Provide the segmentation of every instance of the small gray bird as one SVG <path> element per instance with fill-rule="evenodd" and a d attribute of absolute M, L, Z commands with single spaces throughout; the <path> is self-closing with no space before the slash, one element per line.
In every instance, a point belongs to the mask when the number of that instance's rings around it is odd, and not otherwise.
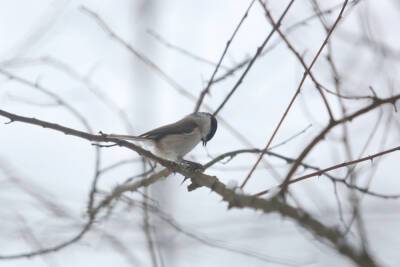
<path fill-rule="evenodd" d="M 182 158 L 195 147 L 198 143 L 202 142 L 204 146 L 212 139 L 216 132 L 217 128 L 217 120 L 212 114 L 203 112 L 195 112 L 174 123 L 163 126 L 137 136 L 111 134 L 107 136 L 111 137 L 126 140 L 141 141 L 153 147 L 154 147 L 154 153 L 158 156 L 172 161 L 189 163 Z"/>

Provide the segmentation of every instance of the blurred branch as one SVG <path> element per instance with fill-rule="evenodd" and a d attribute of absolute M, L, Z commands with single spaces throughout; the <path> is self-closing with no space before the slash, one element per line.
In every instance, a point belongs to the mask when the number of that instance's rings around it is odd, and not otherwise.
<path fill-rule="evenodd" d="M 186 56 L 195 60 L 206 64 L 214 67 L 218 65 L 218 63 L 214 62 L 211 61 L 193 53 L 184 48 L 183 48 L 171 43 L 161 36 L 160 34 L 153 30 L 147 30 L 146 32 L 152 37 L 159 42 L 165 46 L 170 49 L 172 49 Z M 220 67 L 224 69 L 228 69 L 229 68 L 221 64 Z"/>
<path fill-rule="evenodd" d="M 100 171 L 103 173 L 110 171 L 119 167 L 125 165 L 133 163 L 138 162 L 141 160 L 139 159 L 134 159 L 130 158 L 128 159 L 120 160 L 114 163 L 102 168 Z"/>
<path fill-rule="evenodd" d="M 38 91 L 42 93 L 55 100 L 56 103 L 63 107 L 79 120 L 89 132 L 93 132 L 86 118 L 78 111 L 68 103 L 55 93 L 51 90 L 41 85 L 38 81 L 34 82 L 30 81 L 26 79 L 9 72 L 1 68 L 0 69 L 0 74 L 1 74 L 6 77 L 13 81 L 16 81 L 22 84 L 37 90 Z"/>
<path fill-rule="evenodd" d="M 97 24 L 107 33 L 109 34 L 109 36 L 120 44 L 147 66 L 152 70 L 178 92 L 183 95 L 191 99 L 196 100 L 196 97 L 191 94 L 182 86 L 171 77 L 156 64 L 147 57 L 139 52 L 128 43 L 115 33 L 104 21 L 98 14 L 84 6 L 80 9 L 94 19 Z"/>
<path fill-rule="evenodd" d="M 300 54 L 282 31 L 282 30 L 277 27 L 277 24 L 274 19 L 271 13 L 264 2 L 262 0 L 258 0 L 258 1 L 263 9 L 266 17 L 270 22 L 271 26 L 277 28 L 277 32 L 283 41 L 284 41 L 288 48 L 295 56 L 299 61 L 307 73 L 310 77 L 319 93 L 320 94 L 329 116 L 332 121 L 334 118 L 334 116 L 330 106 L 327 99 L 323 92 L 321 84 L 317 81 L 315 77 L 311 71 L 311 68 L 308 68 L 304 60 Z M 329 34 L 329 30 L 328 33 L 326 34 Z"/>
<path fill-rule="evenodd" d="M 264 262 L 273 263 L 281 265 L 290 266 L 302 266 L 302 263 L 296 263 L 291 260 L 284 259 L 273 256 L 263 254 L 243 248 L 235 247 L 219 240 L 212 239 L 207 237 L 192 230 L 188 230 L 176 221 L 173 217 L 166 213 L 161 210 L 157 207 L 153 205 L 151 209 L 158 217 L 169 225 L 175 230 L 183 235 L 207 246 L 220 249 L 229 252 L 257 259 Z"/>
<path fill-rule="evenodd" d="M 289 26 L 284 32 L 285 36 L 293 32 L 299 27 L 307 25 L 308 22 L 316 18 L 318 18 L 319 15 L 324 14 L 332 14 L 336 9 L 340 9 L 343 5 L 341 3 L 329 8 L 328 8 L 324 10 L 319 13 L 313 14 Z M 229 77 L 234 75 L 237 71 L 241 69 L 247 65 L 251 59 L 252 58 L 246 58 L 227 71 L 225 73 L 214 79 L 214 84 L 225 80 Z M 272 44 L 263 51 L 260 56 L 264 56 L 279 44 L 283 41 L 281 40 L 277 40 L 276 42 Z"/>
<path fill-rule="evenodd" d="M 115 200 L 122 196 L 124 192 L 134 191 L 141 187 L 145 187 L 150 185 L 156 182 L 165 176 L 168 176 L 171 172 L 167 170 L 163 170 L 147 178 L 131 184 L 127 185 L 118 186 L 106 197 L 90 211 L 88 220 L 77 234 L 68 240 L 57 245 L 29 252 L 12 254 L 10 255 L 0 255 L 0 260 L 8 260 L 24 258 L 29 258 L 35 256 L 56 252 L 73 244 L 77 242 L 82 239 L 87 232 L 91 229 L 95 222 L 96 218 L 98 214 L 102 209 L 107 207 Z"/>
<path fill-rule="evenodd" d="M 0 73 L 12 80 L 14 80 L 20 83 L 28 86 L 35 89 L 52 98 L 62 107 L 68 111 L 81 122 L 88 132 L 93 133 L 93 131 L 88 121 L 80 112 L 51 90 L 43 86 L 38 82 L 34 83 L 28 80 L 6 71 L 0 68 Z M 92 207 L 94 202 L 95 194 L 97 190 L 97 184 L 101 173 L 100 170 L 100 166 L 101 152 L 99 147 L 95 147 L 94 150 L 95 154 L 94 175 L 89 195 L 88 206 L 89 211 Z"/>
<path fill-rule="evenodd" d="M 51 102 L 40 102 L 32 100 L 28 98 L 23 97 L 11 94 L 7 94 L 8 99 L 12 100 L 10 101 L 18 102 L 23 104 L 35 106 L 44 108 L 55 107 L 59 107 L 60 105 L 57 101 Z"/>
<path fill-rule="evenodd" d="M 152 264 L 153 267 L 158 267 L 158 265 L 156 249 L 155 243 L 153 239 L 153 234 L 151 229 L 150 220 L 149 207 L 147 197 L 143 196 L 143 230 L 146 237 L 147 243 L 147 245 L 149 252 Z M 147 187 L 146 186 L 144 189 L 145 191 L 146 196 L 148 192 Z M 144 172 L 146 172 L 145 168 L 144 167 Z"/>
<path fill-rule="evenodd" d="M 8 67 L 31 64 L 42 64 L 53 68 L 58 71 L 59 71 L 82 84 L 86 88 L 103 104 L 117 115 L 121 120 L 124 124 L 126 129 L 131 132 L 133 132 L 133 127 L 129 119 L 128 114 L 113 101 L 110 97 L 103 93 L 100 89 L 90 78 L 89 74 L 84 75 L 79 73 L 76 69 L 64 62 L 59 59 L 52 56 L 43 56 L 45 57 L 33 58 L 24 58 L 11 60 L 1 64 Z"/>
<path fill-rule="evenodd" d="M 223 100 L 222 102 L 215 111 L 213 115 L 217 115 L 224 106 L 235 92 L 241 84 L 258 57 L 259 57 L 266 45 L 267 44 L 278 27 L 280 27 L 282 21 L 288 12 L 295 0 L 291 0 L 287 6 L 277 22 L 277 26 L 273 28 L 268 35 L 264 40 L 261 45 L 257 48 L 256 52 L 248 63 L 248 64 L 246 68 L 238 80 L 228 94 Z"/>
<path fill-rule="evenodd" d="M 32 181 L 27 177 L 23 176 L 14 170 L 12 163 L 0 157 L 0 170 L 5 176 L 9 182 L 15 185 L 20 190 L 30 197 L 38 202 L 41 206 L 41 211 L 48 210 L 52 217 L 58 217 L 64 219 L 72 219 L 73 217 L 71 212 L 66 206 L 61 203 L 57 201 L 57 198 L 49 193 L 49 192 Z M 22 216 L 21 214 L 17 214 L 17 216 Z"/>
<path fill-rule="evenodd" d="M 249 12 L 255 1 L 256 0 L 252 0 L 249 6 L 244 14 L 241 19 L 239 23 L 236 27 L 233 33 L 227 42 L 218 62 L 209 80 L 207 85 L 201 92 L 197 102 L 195 106 L 194 112 L 198 112 L 203 101 L 206 94 L 208 94 L 213 83 L 215 76 L 217 73 L 228 50 L 232 42 L 240 28 L 242 24 L 247 17 Z"/>

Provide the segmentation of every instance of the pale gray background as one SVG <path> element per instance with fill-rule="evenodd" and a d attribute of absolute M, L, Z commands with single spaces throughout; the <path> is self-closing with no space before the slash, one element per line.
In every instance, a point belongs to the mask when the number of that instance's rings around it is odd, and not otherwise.
<path fill-rule="evenodd" d="M 127 112 L 136 134 L 175 120 L 194 110 L 194 104 L 177 92 L 111 38 L 87 15 L 78 8 L 83 5 L 98 13 L 116 33 L 154 61 L 167 73 L 196 97 L 214 69 L 167 48 L 146 33 L 148 29 L 155 30 L 169 41 L 212 61 L 217 61 L 228 39 L 250 1 L 204 0 L 137 1 L 133 0 L 105 1 L 89 1 L 3 0 L 0 4 L 0 62 L 18 58 L 31 60 L 46 56 L 57 58 L 91 80 L 103 94 Z M 0 250 L 2 254 L 28 251 L 35 248 L 23 241 L 20 229 L 29 226 L 43 247 L 57 243 L 79 231 L 79 221 L 83 221 L 88 193 L 93 175 L 94 151 L 89 142 L 20 123 L 8 125 L 0 125 L 0 164 L 28 187 L 39 191 L 48 199 L 66 208 L 74 219 L 65 219 L 53 215 L 7 180 L 5 172 L 1 173 Z M 175 175 L 151 187 L 152 197 L 188 231 L 231 247 L 281 259 L 299 266 L 352 266 L 348 261 L 317 241 L 292 223 L 274 215 L 263 215 L 245 210 L 228 210 L 218 197 L 203 188 L 190 194 L 180 184 L 182 177 Z M 335 50 L 334 54 L 341 72 L 346 78 L 344 85 L 348 94 L 369 94 L 368 86 L 372 85 L 380 96 L 387 96 L 398 91 L 398 53 L 380 61 L 362 45 L 355 44 L 365 30 L 394 51 L 398 51 L 400 36 L 398 32 L 400 8 L 396 1 L 365 1 L 348 13 L 333 38 Z M 302 67 L 282 43 L 258 61 L 236 93 L 220 114 L 258 148 L 265 145 L 302 76 Z M 78 243 L 50 256 L 14 261 L 2 261 L 0 266 L 151 266 L 142 229 L 141 210 L 119 211 L 107 222 L 101 223 Z M 59 71 L 40 63 L 29 63 L 5 67 L 4 68 L 32 81 L 36 80 L 62 97 L 86 116 L 95 131 L 126 133 L 127 129 L 115 114 L 90 93 L 84 84 Z M 281 266 L 204 245 L 179 233 L 158 219 L 154 218 L 155 235 L 166 266 Z M 380 261 L 391 267 L 400 264 L 399 201 L 365 197 L 362 205 L 371 248 Z M 273 143 L 278 143 L 311 124 L 312 128 L 295 140 L 276 151 L 295 157 L 305 145 L 323 126 L 328 116 L 312 83 L 308 81 Z M 0 77 L 0 108 L 19 114 L 39 118 L 84 130 L 83 126 L 62 108 L 52 107 L 40 108 L 15 101 L 15 95 L 44 104 L 52 101 L 33 89 Z M 319 219 L 331 225 L 340 224 L 332 184 L 323 177 L 294 185 L 292 189 L 307 209 L 315 213 Z M 253 53 L 271 29 L 259 5 L 255 4 L 228 53 L 224 65 L 231 66 Z M 399 153 L 394 153 L 381 160 L 371 188 L 380 193 L 399 193 Z M 324 32 L 317 19 L 290 35 L 290 39 L 309 62 L 324 38 Z M 201 145 L 189 155 L 200 162 L 208 161 L 207 151 L 212 157 L 226 151 L 246 147 L 222 125 L 205 151 Z M 307 157 L 308 162 L 325 167 L 345 160 L 343 148 L 337 141 L 340 131 L 335 129 L 328 139 Z M 232 179 L 241 182 L 255 160 L 254 156 L 244 155 L 236 158 L 227 165 L 220 164 L 208 171 L 226 182 Z M 377 117 L 375 112 L 351 123 L 354 151 L 359 153 Z M 125 167 L 102 178 L 100 187 L 106 190 L 141 170 L 140 164 Z M 384 148 L 399 145 L 399 127 L 394 123 L 390 129 L 381 128 L 366 154 L 380 151 L 382 134 L 389 131 Z M 276 184 L 269 172 L 262 168 L 262 163 L 245 189 L 254 193 Z M 286 27 L 314 13 L 309 1 L 297 0 L 283 24 Z M 211 96 L 205 98 L 205 103 L 216 108 L 237 80 L 238 75 L 213 87 Z M 135 155 L 125 149 L 111 148 L 103 150 L 103 166 Z M 314 68 L 319 80 L 332 86 L 329 68 L 322 56 Z M 130 257 L 120 253 L 110 243 L 103 231 L 122 240 L 129 251 Z M 269 1 L 276 20 L 283 9 L 286 1 Z M 270 160 L 283 175 L 287 169 L 283 161 Z M 330 0 L 321 2 L 322 7 L 329 7 L 342 2 Z M 365 102 L 349 102 L 349 109 L 361 107 Z M 343 203 L 348 201 L 344 188 L 339 187 Z M 328 97 L 338 112 L 337 99 Z M 371 162 L 359 164 L 360 168 L 370 168 Z M 393 107 L 386 107 L 383 111 L 390 113 Z M 328 20 L 333 22 L 338 10 Z M 26 223 L 21 226 L 21 216 Z"/>

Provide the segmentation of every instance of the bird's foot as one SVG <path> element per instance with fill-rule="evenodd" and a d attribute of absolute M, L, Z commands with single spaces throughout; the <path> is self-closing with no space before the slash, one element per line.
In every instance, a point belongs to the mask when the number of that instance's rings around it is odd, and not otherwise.
<path fill-rule="evenodd" d="M 200 171 L 200 172 L 204 170 L 204 166 L 198 163 L 186 160 L 181 160 L 180 163 L 184 168 L 191 172 Z M 186 180 L 190 178 L 190 177 L 185 176 L 181 184 L 183 184 Z M 188 186 L 188 190 L 191 191 L 194 189 L 190 190 L 189 188 L 194 185 L 195 185 L 193 182 L 192 184 Z M 196 183 L 196 188 L 198 187 Z"/>
<path fill-rule="evenodd" d="M 204 170 L 204 166 L 198 163 L 186 160 L 181 160 L 179 163 L 186 169 L 191 172 L 198 171 L 202 171 Z"/>

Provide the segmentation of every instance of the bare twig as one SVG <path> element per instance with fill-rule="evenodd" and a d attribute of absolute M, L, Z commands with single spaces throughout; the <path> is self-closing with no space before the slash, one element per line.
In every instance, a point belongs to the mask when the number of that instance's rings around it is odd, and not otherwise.
<path fill-rule="evenodd" d="M 196 97 L 191 94 L 181 85 L 177 82 L 164 71 L 155 63 L 143 54 L 139 52 L 131 45 L 115 33 L 104 21 L 98 14 L 91 10 L 86 7 L 82 6 L 81 10 L 87 14 L 96 21 L 96 22 L 104 31 L 110 35 L 110 37 L 116 41 L 129 51 L 133 55 L 137 58 L 157 74 L 173 88 L 181 94 L 191 99 L 196 100 Z"/>
<path fill-rule="evenodd" d="M 309 65 L 304 73 L 302 78 L 295 92 L 286 109 L 268 141 L 265 147 L 254 165 L 246 177 L 241 186 L 242 189 L 249 180 L 253 173 L 257 167 L 263 156 L 270 146 L 274 138 L 277 133 L 290 110 L 302 87 L 310 71 L 316 62 L 327 43 L 334 30 L 337 26 L 347 5 L 348 1 L 349 0 L 345 0 L 343 5 L 335 22 L 328 33 L 316 54 L 313 59 L 310 65 Z M 277 24 L 279 26 L 279 20 Z"/>
<path fill-rule="evenodd" d="M 16 81 L 31 88 L 35 89 L 40 92 L 55 100 L 60 106 L 62 106 L 81 122 L 85 128 L 86 129 L 91 132 L 92 132 L 92 130 L 88 122 L 85 117 L 80 114 L 80 112 L 73 107 L 59 96 L 52 90 L 43 86 L 39 83 L 37 82 L 33 82 L 26 79 L 18 76 L 12 73 L 0 68 L 0 74 L 1 74 L 13 81 Z"/>
<path fill-rule="evenodd" d="M 114 163 L 102 168 L 100 171 L 101 173 L 105 173 L 112 170 L 124 165 L 133 163 L 138 162 L 139 162 L 140 159 L 134 159 L 130 158 L 128 159 L 120 160 Z"/>
<path fill-rule="evenodd" d="M 273 28 L 268 35 L 257 49 L 255 53 L 249 62 L 246 68 L 238 80 L 228 94 L 223 100 L 222 102 L 215 111 L 213 115 L 217 115 L 238 88 L 240 86 L 255 62 L 262 52 L 264 48 L 269 41 L 276 30 L 281 24 L 284 18 L 288 12 L 295 0 L 291 0 L 287 6 L 277 22 L 277 26 Z"/>
<path fill-rule="evenodd" d="M 385 199 L 395 199 L 400 198 L 400 194 L 391 195 L 374 192 L 368 189 L 357 186 L 358 185 L 351 184 L 344 178 L 335 177 L 327 172 L 321 172 L 320 175 L 325 176 L 333 182 L 334 184 L 339 183 L 351 190 L 355 190 L 364 194 L 375 197 Z M 204 165 L 203 164 L 204 169 L 207 169 L 219 162 L 220 162 L 226 158 L 232 158 L 238 155 L 248 153 L 253 153 L 257 154 L 262 153 L 262 149 L 240 149 L 224 153 L 213 159 Z M 271 151 L 267 151 L 266 154 L 282 160 L 288 163 L 292 163 L 296 161 L 296 159 L 285 156 Z M 316 166 L 306 163 L 302 162 L 300 165 L 306 169 L 314 170 L 317 172 L 321 171 L 322 169 Z M 263 191 L 256 194 L 257 195 L 263 195 L 271 191 L 271 188 Z"/>
<path fill-rule="evenodd" d="M 244 21 L 247 17 L 249 12 L 255 1 L 256 0 L 252 0 L 249 6 L 244 14 L 241 19 L 239 23 L 236 27 L 233 33 L 227 42 L 218 62 L 209 80 L 207 85 L 201 92 L 197 102 L 196 103 L 195 107 L 194 112 L 197 112 L 199 110 L 202 103 L 206 94 L 208 94 L 213 83 L 215 76 L 217 73 L 228 50 L 232 42 Z"/>
<path fill-rule="evenodd" d="M 169 175 L 171 171 L 164 170 L 147 178 L 128 185 L 124 185 L 116 187 L 113 191 L 91 210 L 88 220 L 77 234 L 68 240 L 56 245 L 49 247 L 29 252 L 12 254 L 8 255 L 0 255 L 0 260 L 8 260 L 25 258 L 29 258 L 35 256 L 56 252 L 73 244 L 77 242 L 83 238 L 87 232 L 89 232 L 95 222 L 96 217 L 99 212 L 104 208 L 108 207 L 112 201 L 119 198 L 124 192 L 134 191 L 141 187 L 146 187 L 158 181 L 162 178 Z"/>
<path fill-rule="evenodd" d="M 168 48 L 172 49 L 186 56 L 195 60 L 206 64 L 210 66 L 216 67 L 218 64 L 217 62 L 213 62 L 200 56 L 193 53 L 184 48 L 183 48 L 171 43 L 161 36 L 160 34 L 153 30 L 147 30 L 146 32 L 152 37 L 159 42 Z M 224 69 L 228 69 L 229 68 L 221 64 L 220 67 Z"/>
<path fill-rule="evenodd" d="M 394 96 L 387 98 L 382 99 L 378 98 L 371 104 L 335 121 L 331 121 L 305 148 L 297 158 L 286 176 L 284 183 L 285 185 L 281 190 L 286 190 L 287 184 L 299 166 L 301 161 L 302 161 L 315 146 L 317 144 L 335 127 L 337 126 L 353 120 L 385 104 L 390 104 L 395 105 L 397 100 L 400 99 L 400 95 L 394 95 Z"/>
<path fill-rule="evenodd" d="M 284 34 L 287 35 L 293 32 L 299 27 L 302 26 L 307 25 L 308 22 L 316 18 L 321 14 L 331 14 L 337 9 L 341 8 L 342 4 L 341 3 L 326 9 L 316 14 L 315 13 L 291 25 L 285 30 Z M 214 84 L 225 80 L 229 77 L 232 76 L 238 71 L 247 65 L 251 58 L 246 58 L 227 71 L 225 73 L 214 79 Z M 279 44 L 283 41 L 281 40 L 277 40 L 276 42 L 272 44 L 263 51 L 260 56 L 264 56 Z"/>
<path fill-rule="evenodd" d="M 148 200 L 145 196 L 146 196 L 148 192 L 147 187 L 143 188 L 145 190 L 143 198 L 143 230 L 146 237 L 147 245 L 149 252 L 152 264 L 153 267 L 158 267 L 158 265 L 156 247 L 154 243 L 153 235 L 153 231 L 151 230 L 150 217 L 149 209 Z M 143 172 L 146 172 L 145 163 L 144 161 L 144 165 Z"/>
<path fill-rule="evenodd" d="M 341 163 L 325 168 L 315 172 L 308 174 L 292 179 L 288 182 L 286 184 L 284 183 L 281 184 L 280 187 L 291 184 L 299 182 L 303 180 L 308 179 L 314 177 L 318 177 L 326 173 L 327 172 L 340 168 L 356 164 L 362 162 L 367 161 L 371 161 L 375 158 L 378 157 L 395 152 L 400 150 L 400 146 L 398 146 L 393 148 L 364 157 L 360 158 L 359 159 Z M 259 196 L 260 196 L 265 194 L 269 192 L 269 190 L 265 190 L 254 195 Z M 394 196 L 387 196 L 387 198 L 399 198 L 400 196 L 396 195 Z M 368 191 L 366 188 L 364 191 Z"/>
<path fill-rule="evenodd" d="M 307 68 L 307 66 L 304 60 L 301 55 L 296 49 L 294 46 L 288 39 L 280 28 L 277 28 L 277 32 L 283 41 L 284 41 L 288 48 L 295 56 L 299 61 L 312 80 L 322 99 L 327 111 L 330 118 L 332 121 L 334 118 L 333 113 L 324 93 L 321 84 L 317 81 L 315 77 L 311 71 L 311 69 Z M 258 0 L 264 11 L 267 18 L 270 22 L 273 27 L 276 27 L 276 23 L 271 13 L 266 6 L 266 5 L 262 0 Z M 326 34 L 329 34 L 329 30 L 328 33 Z"/>

